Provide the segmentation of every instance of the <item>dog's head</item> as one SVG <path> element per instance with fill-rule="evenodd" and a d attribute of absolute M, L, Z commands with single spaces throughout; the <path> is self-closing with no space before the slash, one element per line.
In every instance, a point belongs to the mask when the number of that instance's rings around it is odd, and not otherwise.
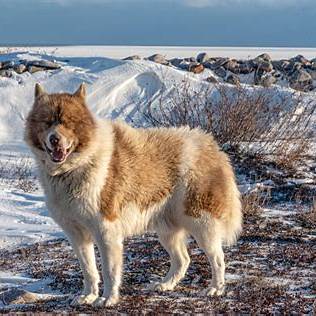
<path fill-rule="evenodd" d="M 82 84 L 74 94 L 60 93 L 62 94 L 47 94 L 39 84 L 35 85 L 35 99 L 34 104 L 26 120 L 26 127 L 25 140 L 35 152 L 40 153 L 41 159 L 50 164 L 57 165 L 61 165 L 70 160 L 74 156 L 79 154 L 87 148 L 93 136 L 96 125 L 92 115 L 86 105 L 85 100 L 85 86 Z"/>

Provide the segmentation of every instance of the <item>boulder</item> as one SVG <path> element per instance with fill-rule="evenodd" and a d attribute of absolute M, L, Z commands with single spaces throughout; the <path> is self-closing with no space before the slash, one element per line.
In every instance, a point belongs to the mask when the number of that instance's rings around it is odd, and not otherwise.
<path fill-rule="evenodd" d="M 189 70 L 189 67 L 190 63 L 185 61 L 186 60 L 182 60 L 178 66 L 178 68 L 182 69 L 183 70 Z"/>
<path fill-rule="evenodd" d="M 205 80 L 210 83 L 218 83 L 218 81 L 214 76 L 210 76 L 205 79 Z"/>
<path fill-rule="evenodd" d="M 13 67 L 13 68 L 16 73 L 21 74 L 27 70 L 27 67 L 23 64 L 18 64 Z"/>
<path fill-rule="evenodd" d="M 290 59 L 291 61 L 295 63 L 296 62 L 298 62 L 305 66 L 308 66 L 312 63 L 302 55 L 298 55 Z"/>
<path fill-rule="evenodd" d="M 224 67 L 222 66 L 220 67 L 215 69 L 214 72 L 216 75 L 222 78 L 225 78 L 226 76 L 226 71 Z"/>
<path fill-rule="evenodd" d="M 307 69 L 305 70 L 309 73 L 313 80 L 316 80 L 316 69 Z"/>
<path fill-rule="evenodd" d="M 265 72 L 271 72 L 273 70 L 273 66 L 271 62 L 270 61 L 262 60 L 258 60 L 258 61 L 257 65 L 258 69 L 261 69 Z"/>
<path fill-rule="evenodd" d="M 156 63 L 158 63 L 164 65 L 169 65 L 169 63 L 167 59 L 163 55 L 159 54 L 156 54 L 149 56 L 147 59 Z"/>
<path fill-rule="evenodd" d="M 29 61 L 27 62 L 27 66 L 33 66 L 43 68 L 46 70 L 53 70 L 61 68 L 61 66 L 55 62 L 51 61 L 43 60 L 36 60 L 34 61 Z"/>
<path fill-rule="evenodd" d="M 235 85 L 240 85 L 240 80 L 238 76 L 234 74 L 231 74 L 227 76 L 226 81 L 228 83 Z"/>
<path fill-rule="evenodd" d="M 290 80 L 290 87 L 294 89 L 304 91 L 308 91 L 312 89 L 313 87 L 313 81 L 312 77 L 308 72 L 303 69 L 298 69 L 300 70 L 297 70 L 291 75 Z"/>
<path fill-rule="evenodd" d="M 234 73 L 237 73 L 238 71 L 238 67 L 239 65 L 236 59 L 229 59 L 223 66 L 225 69 L 230 71 Z"/>
<path fill-rule="evenodd" d="M 196 63 L 193 63 L 189 64 L 189 66 L 188 71 L 189 69 L 189 71 L 194 73 L 197 74 L 202 73 L 204 70 L 204 66 L 202 64 Z"/>
<path fill-rule="evenodd" d="M 138 55 L 132 55 L 130 56 L 126 57 L 122 60 L 141 60 L 141 57 Z"/>
<path fill-rule="evenodd" d="M 46 69 L 44 68 L 31 65 L 30 65 L 28 66 L 27 67 L 27 71 L 32 74 L 40 71 L 44 71 Z"/>
<path fill-rule="evenodd" d="M 1 62 L 1 66 L 0 69 L 5 70 L 12 68 L 14 66 L 14 62 L 10 60 L 9 61 L 5 61 Z"/>
<path fill-rule="evenodd" d="M 174 59 L 170 59 L 168 62 L 172 65 L 176 67 L 180 67 L 179 66 L 183 61 L 183 59 L 181 58 L 172 58 Z"/>
<path fill-rule="evenodd" d="M 247 61 L 245 62 L 239 62 L 237 67 L 236 69 L 236 73 L 243 74 L 248 74 L 254 71 L 255 69 L 252 63 Z"/>
<path fill-rule="evenodd" d="M 267 61 L 271 61 L 272 59 L 270 55 L 266 53 L 262 53 L 264 54 L 261 54 L 254 58 L 254 61 L 263 60 Z"/>
<path fill-rule="evenodd" d="M 265 87 L 269 87 L 273 84 L 275 84 L 277 80 L 273 74 L 271 73 L 266 73 L 261 76 L 261 80 L 260 84 Z"/>
<path fill-rule="evenodd" d="M 203 52 L 201 53 L 199 53 L 196 58 L 196 61 L 199 63 L 203 63 L 207 61 L 208 61 L 209 57 L 207 53 Z"/>
<path fill-rule="evenodd" d="M 184 58 L 184 61 L 191 63 L 193 62 L 197 62 L 196 58 L 194 57 L 188 57 Z"/>
<path fill-rule="evenodd" d="M 11 69 L 1 69 L 0 72 L 0 77 L 5 77 L 9 78 L 12 77 L 13 73 Z"/>

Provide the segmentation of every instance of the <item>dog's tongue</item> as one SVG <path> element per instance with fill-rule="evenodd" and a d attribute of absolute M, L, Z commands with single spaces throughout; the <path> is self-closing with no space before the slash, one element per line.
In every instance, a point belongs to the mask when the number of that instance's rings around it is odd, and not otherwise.
<path fill-rule="evenodd" d="M 60 162 L 64 160 L 65 154 L 64 150 L 61 148 L 57 148 L 53 150 L 52 155 L 53 160 L 57 162 Z"/>

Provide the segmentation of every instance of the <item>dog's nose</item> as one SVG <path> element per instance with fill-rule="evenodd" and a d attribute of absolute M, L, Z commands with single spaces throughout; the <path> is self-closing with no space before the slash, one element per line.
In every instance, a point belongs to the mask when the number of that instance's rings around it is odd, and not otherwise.
<path fill-rule="evenodd" d="M 54 146 L 58 144 L 59 140 L 59 137 L 54 134 L 52 134 L 51 136 L 50 134 L 49 141 L 51 144 L 52 145 Z"/>

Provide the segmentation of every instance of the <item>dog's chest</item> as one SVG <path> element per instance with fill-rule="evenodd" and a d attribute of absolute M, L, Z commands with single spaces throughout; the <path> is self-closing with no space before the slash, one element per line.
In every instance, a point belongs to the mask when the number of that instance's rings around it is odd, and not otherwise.
<path fill-rule="evenodd" d="M 99 206 L 99 193 L 90 181 L 83 179 L 75 179 L 71 178 L 67 179 L 54 177 L 55 178 L 48 178 L 44 180 L 44 184 L 46 196 L 46 202 L 52 216 L 57 222 L 68 221 L 72 221 L 89 222 L 90 218 L 95 216 Z"/>

